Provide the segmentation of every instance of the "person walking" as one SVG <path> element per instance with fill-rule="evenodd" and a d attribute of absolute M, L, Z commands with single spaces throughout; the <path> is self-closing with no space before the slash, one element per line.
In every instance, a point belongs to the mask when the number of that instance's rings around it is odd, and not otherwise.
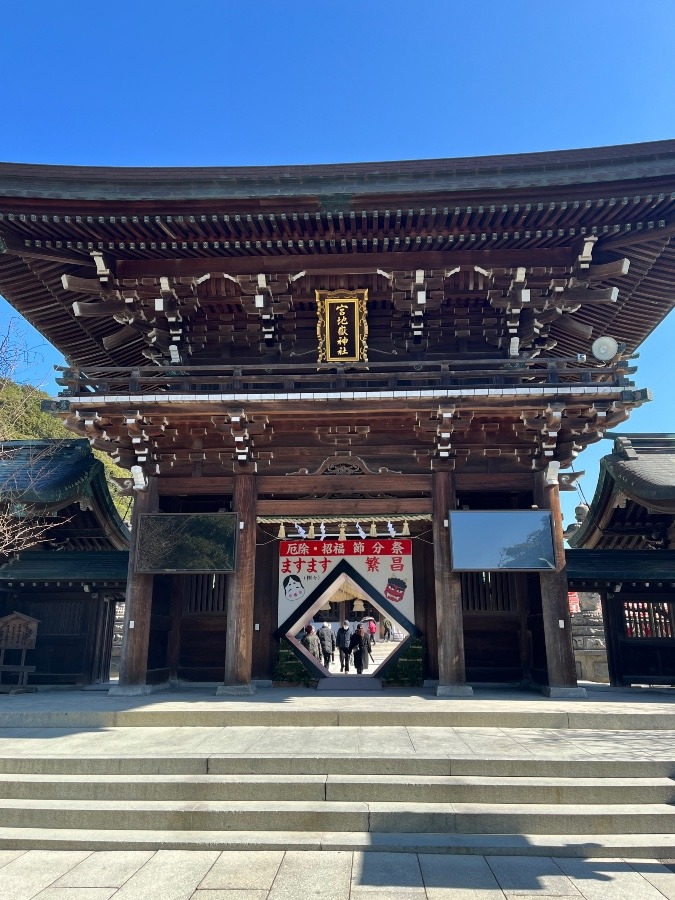
<path fill-rule="evenodd" d="M 322 661 L 322 652 L 320 643 L 314 628 L 311 624 L 305 625 L 305 633 L 301 640 L 302 645 L 308 650 L 310 654 L 320 662 Z"/>
<path fill-rule="evenodd" d="M 317 633 L 318 638 L 321 646 L 324 666 L 329 669 L 331 661 L 334 661 L 336 642 L 335 635 L 329 622 L 324 621 L 322 626 Z"/>
<path fill-rule="evenodd" d="M 337 646 L 339 651 L 340 661 L 340 672 L 349 672 L 350 656 L 350 644 L 351 634 L 348 620 L 344 620 L 341 628 L 338 629 L 337 636 Z"/>
<path fill-rule="evenodd" d="M 383 637 L 383 641 L 387 642 L 391 641 L 392 627 L 392 623 L 389 618 L 385 618 L 383 622 L 384 633 Z"/>
<path fill-rule="evenodd" d="M 371 655 L 371 643 L 370 636 L 365 630 L 362 624 L 359 624 L 350 641 L 350 650 L 354 656 L 354 662 L 358 675 L 362 674 L 364 669 L 368 669 L 369 665 L 369 659 Z"/>
<path fill-rule="evenodd" d="M 373 644 L 376 642 L 377 625 L 374 619 L 370 619 L 368 623 L 368 633 Z"/>

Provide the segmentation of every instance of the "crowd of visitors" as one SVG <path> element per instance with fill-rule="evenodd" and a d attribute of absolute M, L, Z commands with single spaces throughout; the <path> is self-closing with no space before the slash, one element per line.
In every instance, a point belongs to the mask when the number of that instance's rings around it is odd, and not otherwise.
<path fill-rule="evenodd" d="M 311 623 L 305 626 L 301 642 L 311 655 L 328 668 L 335 659 L 335 650 L 339 651 L 340 673 L 349 673 L 351 663 L 359 675 L 369 668 L 369 663 L 374 662 L 372 648 L 377 636 L 378 626 L 374 619 L 370 618 L 358 624 L 352 633 L 349 621 L 345 620 L 335 633 L 329 622 L 325 621 L 317 631 Z M 388 618 L 382 621 L 383 633 L 383 641 L 388 642 L 392 636 L 392 623 Z"/>

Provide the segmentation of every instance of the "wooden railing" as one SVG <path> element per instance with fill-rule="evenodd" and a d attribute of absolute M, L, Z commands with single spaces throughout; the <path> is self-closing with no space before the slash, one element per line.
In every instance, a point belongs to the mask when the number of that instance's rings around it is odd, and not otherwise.
<path fill-rule="evenodd" d="M 63 369 L 56 383 L 64 386 L 61 397 L 81 397 L 96 394 L 114 395 L 172 393 L 213 394 L 217 393 L 360 392 L 382 390 L 426 390 L 469 387 L 496 387 L 546 385 L 578 385 L 633 386 L 626 376 L 636 370 L 621 360 L 611 366 L 582 362 L 575 357 L 529 360 L 481 359 L 422 362 L 391 362 L 362 364 L 346 367 L 307 365 L 228 365 L 166 368 L 148 367 L 96 367 Z"/>

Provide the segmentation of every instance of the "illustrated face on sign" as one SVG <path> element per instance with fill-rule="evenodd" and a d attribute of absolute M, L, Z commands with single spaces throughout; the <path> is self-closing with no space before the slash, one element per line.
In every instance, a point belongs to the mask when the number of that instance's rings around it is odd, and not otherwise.
<path fill-rule="evenodd" d="M 286 599 L 290 601 L 297 601 L 305 595 L 305 589 L 300 579 L 294 575 L 288 575 L 283 581 L 283 585 Z"/>
<path fill-rule="evenodd" d="M 402 602 L 407 585 L 406 582 L 401 579 L 391 577 L 393 578 L 389 578 L 383 593 L 388 600 L 392 602 Z"/>

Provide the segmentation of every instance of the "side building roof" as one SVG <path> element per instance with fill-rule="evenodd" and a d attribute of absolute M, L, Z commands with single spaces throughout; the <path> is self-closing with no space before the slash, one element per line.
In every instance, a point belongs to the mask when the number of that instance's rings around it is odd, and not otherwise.
<path fill-rule="evenodd" d="M 667 532 L 675 519 L 675 434 L 613 434 L 614 441 L 613 452 L 601 459 L 598 484 L 586 518 L 576 532 L 568 538 L 570 546 L 577 549 L 659 549 L 665 546 Z"/>
<path fill-rule="evenodd" d="M 0 569 L 0 584 L 11 585 L 18 583 L 85 583 L 117 586 L 126 583 L 128 563 L 128 551 L 120 551 L 66 552 L 42 551 L 29 551 L 21 554 L 20 558 L 11 561 Z"/>
<path fill-rule="evenodd" d="M 127 550 L 131 534 L 116 509 L 107 484 L 103 464 L 93 456 L 88 439 L 54 440 L 27 440 L 7 441 L 0 443 L 0 501 L 15 505 L 17 515 L 38 513 L 52 515 L 68 508 L 67 521 L 48 532 L 50 542 L 64 542 L 70 549 Z M 95 542 L 86 541 L 95 532 Z M 78 530 L 83 540 L 78 542 Z"/>

